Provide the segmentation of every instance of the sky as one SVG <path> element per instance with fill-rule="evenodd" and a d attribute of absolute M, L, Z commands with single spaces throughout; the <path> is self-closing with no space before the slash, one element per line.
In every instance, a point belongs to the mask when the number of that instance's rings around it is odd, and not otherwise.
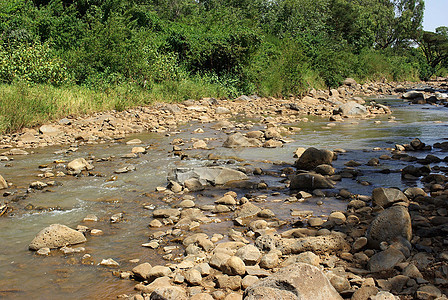
<path fill-rule="evenodd" d="M 448 0 L 425 0 L 425 9 L 424 16 L 423 27 L 425 31 L 430 31 L 434 32 L 436 27 L 443 26 L 448 26 Z"/>

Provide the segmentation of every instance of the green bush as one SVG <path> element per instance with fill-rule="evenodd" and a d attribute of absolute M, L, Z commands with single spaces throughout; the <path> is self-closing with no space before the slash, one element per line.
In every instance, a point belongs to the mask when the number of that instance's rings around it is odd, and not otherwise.
<path fill-rule="evenodd" d="M 70 81 L 70 75 L 64 62 L 53 54 L 51 49 L 48 44 L 35 43 L 30 45 L 25 43 L 16 45 L 0 45 L 0 80 L 5 83 L 11 83 L 15 81 L 23 81 L 31 83 L 41 83 L 57 85 L 65 84 Z"/>

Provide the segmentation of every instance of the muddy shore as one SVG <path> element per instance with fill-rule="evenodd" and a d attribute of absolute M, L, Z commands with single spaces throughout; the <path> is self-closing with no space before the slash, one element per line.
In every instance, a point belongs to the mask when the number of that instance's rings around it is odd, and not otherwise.
<path fill-rule="evenodd" d="M 429 145 L 415 138 L 407 144 L 392 145 L 389 156 L 370 160 L 367 164 L 374 165 L 383 160 L 400 160 L 410 165 L 400 170 L 403 179 L 421 181 L 423 188 L 411 187 L 402 191 L 387 186 L 375 189 L 371 195 L 357 195 L 337 183 L 343 178 L 356 178 L 360 162 L 348 161 L 343 169 L 337 170 L 331 165 L 345 149 L 296 149 L 296 164 L 284 167 L 276 174 L 267 174 L 283 179 L 284 189 L 270 191 L 287 195 L 280 205 L 302 201 L 310 197 L 337 197 L 347 202 L 347 209 L 318 217 L 307 211 L 291 210 L 294 221 L 281 219 L 271 210 L 263 207 L 263 197 L 238 196 L 238 188 L 261 190 L 270 188 L 260 183 L 250 186 L 243 183 L 253 176 L 266 175 L 262 169 L 232 168 L 216 165 L 200 169 L 179 169 L 169 178 L 167 186 L 158 187 L 153 195 L 162 199 L 166 207 L 151 207 L 153 219 L 147 225 L 157 230 L 143 246 L 159 250 L 167 264 L 154 265 L 149 262 L 136 261 L 133 270 L 123 270 L 112 258 L 98 263 L 112 268 L 114 276 L 135 281 L 135 291 L 119 297 L 134 299 L 399 299 L 446 299 L 448 253 L 445 242 L 448 200 L 446 159 L 429 154 L 423 160 L 414 156 L 434 149 L 448 149 L 445 143 Z M 79 118 L 65 118 L 56 123 L 1 137 L 2 160 L 7 162 L 17 155 L 32 155 L 32 148 L 65 144 L 71 152 L 83 145 L 119 141 L 133 147 L 128 157 L 144 155 L 148 147 L 136 139 L 125 139 L 128 134 L 151 131 L 173 136 L 171 154 L 182 159 L 189 159 L 188 151 L 192 149 L 213 149 L 211 139 L 194 138 L 187 140 L 175 138 L 175 133 L 179 125 L 194 121 L 213 124 L 215 130 L 229 130 L 222 147 L 254 147 L 279 148 L 288 142 L 288 137 L 301 131 L 295 124 L 308 121 L 309 116 L 320 116 L 332 122 L 370 118 L 391 112 L 388 107 L 374 102 L 365 103 L 363 96 L 384 95 L 398 95 L 415 104 L 445 105 L 446 82 L 431 83 L 433 88 L 405 95 L 411 88 L 411 84 L 381 83 L 361 85 L 349 81 L 337 90 L 314 91 L 302 98 L 277 99 L 241 96 L 233 101 L 206 99 L 175 104 L 165 104 L 119 112 L 108 112 Z M 64 246 L 90 242 L 89 237 L 103 234 L 85 225 L 96 221 L 96 216 L 88 215 L 76 230 L 55 226 L 41 233 L 29 246 L 38 255 L 47 255 L 56 250 L 78 258 L 80 264 L 91 264 L 91 257 L 80 247 Z M 88 157 L 68 162 L 59 162 L 43 167 L 40 176 L 26 188 L 41 192 L 57 183 L 55 179 L 94 175 L 95 158 Z M 226 234 L 203 234 L 200 227 L 229 217 L 233 224 Z M 210 199 L 209 205 L 198 206 L 194 193 L 225 184 L 217 199 Z M 20 190 L 8 177 L 0 182 L 6 201 L 2 201 L 3 213 L 7 216 L 11 196 Z M 110 217 L 110 223 L 120 223 L 124 215 L 117 214 Z M 131 166 L 114 170 L 118 174 L 133 171 Z M 207 159 L 219 162 L 219 157 L 211 152 Z M 262 130 L 252 130 L 255 124 L 262 126 Z M 291 274 L 311 274 L 307 276 L 291 276 Z"/>

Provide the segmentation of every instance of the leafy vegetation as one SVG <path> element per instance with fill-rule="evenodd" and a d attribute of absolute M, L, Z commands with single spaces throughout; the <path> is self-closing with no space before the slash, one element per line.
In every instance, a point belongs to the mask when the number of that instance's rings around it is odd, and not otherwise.
<path fill-rule="evenodd" d="M 435 33 L 421 32 L 424 0 L 165 0 L 0 0 L 0 81 L 5 85 L 0 88 L 5 98 L 27 102 L 37 88 L 49 99 L 33 98 L 40 103 L 51 103 L 57 94 L 81 92 L 91 99 L 83 101 L 84 109 L 66 102 L 65 107 L 54 103 L 55 109 L 42 109 L 52 115 L 56 112 L 79 113 L 99 109 L 126 107 L 160 100 L 175 101 L 206 96 L 229 97 L 254 93 L 277 96 L 303 93 L 312 88 L 323 88 L 338 86 L 346 76 L 362 81 L 375 80 L 385 78 L 389 80 L 414 80 L 445 72 L 447 63 L 445 46 L 446 30 Z M 25 120 L 2 127 L 14 130 L 35 121 Z M 6 115 L 5 100 L 1 100 L 0 116 Z"/>

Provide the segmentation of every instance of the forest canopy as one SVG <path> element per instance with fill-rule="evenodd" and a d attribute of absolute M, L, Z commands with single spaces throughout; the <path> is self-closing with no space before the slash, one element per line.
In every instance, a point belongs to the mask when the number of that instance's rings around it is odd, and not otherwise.
<path fill-rule="evenodd" d="M 253 93 L 276 96 L 302 93 L 314 87 L 331 87 L 339 85 L 345 77 L 352 77 L 360 81 L 386 79 L 391 81 L 426 79 L 436 74 L 445 74 L 447 69 L 447 31 L 445 27 L 434 33 L 422 31 L 424 0 L 32 0 L 2 0 L 0 4 L 0 81 L 6 84 L 21 82 L 59 86 L 74 85 L 103 90 L 124 84 L 147 90 L 159 88 L 175 92 L 183 86 L 191 92 L 182 93 L 181 98 L 211 94 L 227 97 Z"/>

